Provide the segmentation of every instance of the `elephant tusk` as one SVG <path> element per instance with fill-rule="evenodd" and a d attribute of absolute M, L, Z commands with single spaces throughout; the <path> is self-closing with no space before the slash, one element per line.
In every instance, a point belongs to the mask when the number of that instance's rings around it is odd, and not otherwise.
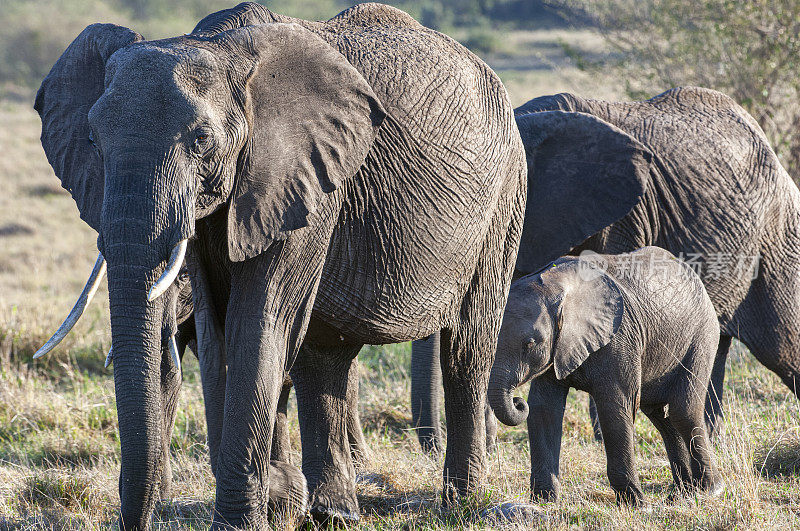
<path fill-rule="evenodd" d="M 106 261 L 100 252 L 98 256 L 91 273 L 77 301 L 68 315 L 57 330 L 39 350 L 34 354 L 33 358 L 35 359 L 45 355 L 55 348 L 75 325 L 82 315 L 99 287 L 106 270 Z"/>
<path fill-rule="evenodd" d="M 111 364 L 113 360 L 113 345 L 109 350 L 104 364 L 105 368 L 108 368 Z"/>
<path fill-rule="evenodd" d="M 184 239 L 179 242 L 173 249 L 170 256 L 169 261 L 165 270 L 150 290 L 148 294 L 148 301 L 152 302 L 165 292 L 172 284 L 178 276 L 181 267 L 186 253 L 188 240 Z"/>
<path fill-rule="evenodd" d="M 168 348 L 173 361 L 179 373 L 180 373 L 181 369 L 181 363 L 180 358 L 177 347 L 176 341 L 174 335 L 172 335 L 169 340 L 168 344 Z"/>

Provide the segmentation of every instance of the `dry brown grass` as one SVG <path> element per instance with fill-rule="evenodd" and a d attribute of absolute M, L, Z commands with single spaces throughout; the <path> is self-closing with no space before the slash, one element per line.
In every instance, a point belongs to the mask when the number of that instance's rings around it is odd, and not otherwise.
<path fill-rule="evenodd" d="M 30 356 L 62 318 L 83 283 L 95 257 L 95 235 L 78 217 L 73 201 L 59 187 L 38 143 L 39 120 L 29 106 L 0 100 L 0 191 L 0 355 L 10 353 L 12 361 L 0 367 L 0 529 L 96 529 L 112 527 L 118 502 L 117 483 L 119 447 L 112 377 L 101 365 L 109 342 L 106 294 L 100 292 L 88 315 L 59 351 L 45 362 L 31 363 Z M 540 516 L 533 525 L 545 529 L 800 528 L 800 437 L 798 404 L 778 380 L 738 347 L 731 357 L 726 392 L 726 432 L 716 444 L 716 456 L 728 488 L 717 500 L 700 497 L 670 504 L 671 478 L 662 443 L 645 418 L 637 419 L 638 465 L 650 507 L 647 511 L 617 508 L 606 478 L 603 449 L 592 441 L 585 396 L 571 394 L 566 415 L 562 460 L 563 500 L 539 506 Z M 489 457 L 486 491 L 448 512 L 439 511 L 442 460 L 421 453 L 409 425 L 408 346 L 378 347 L 362 351 L 361 409 L 373 460 L 359 476 L 358 489 L 363 518 L 359 529 L 448 529 L 497 527 L 479 514 L 486 508 L 505 500 L 527 500 L 529 461 L 525 428 L 501 428 L 499 451 Z M 172 445 L 174 497 L 155 514 L 158 529 L 205 528 L 209 524 L 215 485 L 207 463 L 202 400 L 196 362 L 190 356 L 184 364 L 185 378 Z M 608 98 L 622 93 L 619 83 L 577 72 L 560 54 L 557 37 L 591 48 L 598 43 L 592 35 L 525 32 L 509 36 L 520 55 L 542 53 L 542 66 L 533 69 L 513 54 L 488 58 L 499 70 L 517 105 L 534 96 L 565 90 Z M 292 412 L 293 463 L 300 463 L 298 427 Z"/>

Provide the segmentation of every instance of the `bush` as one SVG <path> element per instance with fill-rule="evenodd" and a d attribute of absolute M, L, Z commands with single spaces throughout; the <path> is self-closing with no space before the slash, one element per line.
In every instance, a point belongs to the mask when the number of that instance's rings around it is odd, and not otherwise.
<path fill-rule="evenodd" d="M 641 99 L 680 85 L 696 85 L 715 89 L 730 95 L 754 116 L 767 135 L 785 167 L 797 181 L 800 176 L 800 66 L 797 59 L 800 55 L 800 3 L 796 0 L 701 0 L 554 0 L 568 16 L 583 20 L 589 19 L 618 54 L 600 64 L 592 64 L 591 68 L 614 69 L 625 80 L 627 93 L 632 98 Z"/>

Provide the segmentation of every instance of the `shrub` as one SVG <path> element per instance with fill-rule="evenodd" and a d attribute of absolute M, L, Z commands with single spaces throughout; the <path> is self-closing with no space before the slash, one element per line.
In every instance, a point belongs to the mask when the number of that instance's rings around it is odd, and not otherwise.
<path fill-rule="evenodd" d="M 625 82 L 628 95 L 638 100 L 676 86 L 695 85 L 716 89 L 731 96 L 753 115 L 764 130 L 785 167 L 796 180 L 800 177 L 800 73 L 797 59 L 800 55 L 800 3 L 795 0 L 655 0 L 553 0 L 569 16 L 582 20 L 590 20 L 617 53 L 600 63 L 591 64 L 591 68 L 614 69 Z"/>

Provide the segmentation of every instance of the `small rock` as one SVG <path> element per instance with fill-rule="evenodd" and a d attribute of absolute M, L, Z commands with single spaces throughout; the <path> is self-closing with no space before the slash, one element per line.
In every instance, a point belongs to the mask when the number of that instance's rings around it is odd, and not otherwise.
<path fill-rule="evenodd" d="M 481 514 L 482 518 L 492 520 L 499 524 L 507 523 L 530 524 L 544 517 L 543 513 L 536 505 L 511 502 L 505 502 L 485 509 Z"/>

